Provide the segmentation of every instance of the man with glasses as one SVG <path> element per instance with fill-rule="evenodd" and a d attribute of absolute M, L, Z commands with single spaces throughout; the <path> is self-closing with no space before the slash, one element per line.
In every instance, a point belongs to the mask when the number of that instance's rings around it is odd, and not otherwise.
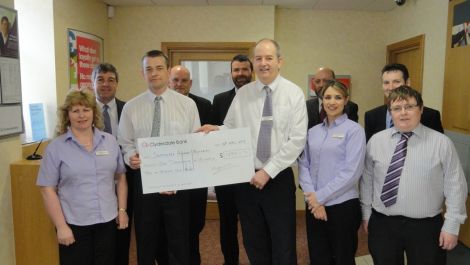
<path fill-rule="evenodd" d="M 410 85 L 409 71 L 404 64 L 392 63 L 384 66 L 381 72 L 382 74 L 382 86 L 385 97 L 388 97 L 391 91 L 402 85 Z M 393 127 L 393 125 L 390 112 L 388 110 L 386 105 L 381 105 L 365 113 L 365 130 L 367 142 L 373 134 L 388 128 Z M 439 111 L 427 107 L 423 107 L 423 113 L 421 119 L 421 123 L 426 126 L 442 133 L 444 132 L 441 122 Z"/>
<path fill-rule="evenodd" d="M 326 113 L 323 108 L 322 101 L 321 97 L 319 96 L 321 91 L 324 87 L 325 83 L 329 80 L 335 79 L 335 74 L 333 70 L 327 67 L 320 67 L 315 74 L 314 78 L 315 88 L 316 97 L 308 100 L 306 102 L 308 118 L 308 129 L 309 129 L 318 124 L 321 123 L 326 116 Z M 350 120 L 358 122 L 358 105 L 350 100 L 349 99 L 345 107 L 345 112 Z"/>
<path fill-rule="evenodd" d="M 389 93 L 387 104 L 394 127 L 378 132 L 368 141 L 365 168 L 360 184 L 360 196 L 363 218 L 363 227 L 368 234 L 369 249 L 375 265 L 404 264 L 405 253 L 408 264 L 417 264 L 446 265 L 446 251 L 454 248 L 457 243 L 460 225 L 464 223 L 467 216 L 465 204 L 467 193 L 467 183 L 455 147 L 449 138 L 443 134 L 424 126 L 420 122 L 423 111 L 423 102 L 420 93 L 407 86 L 400 86 Z M 446 210 L 442 215 L 444 202 Z"/>

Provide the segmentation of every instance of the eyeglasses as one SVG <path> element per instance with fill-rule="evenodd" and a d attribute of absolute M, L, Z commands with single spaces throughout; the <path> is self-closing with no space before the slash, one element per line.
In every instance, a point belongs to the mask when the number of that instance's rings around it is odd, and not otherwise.
<path fill-rule="evenodd" d="M 406 104 L 408 105 L 400 106 L 394 106 L 390 108 L 391 112 L 393 112 L 397 113 L 403 111 L 401 110 L 405 110 L 405 112 L 408 112 L 412 110 L 417 107 L 419 106 L 416 104 L 412 105 L 410 104 Z"/>

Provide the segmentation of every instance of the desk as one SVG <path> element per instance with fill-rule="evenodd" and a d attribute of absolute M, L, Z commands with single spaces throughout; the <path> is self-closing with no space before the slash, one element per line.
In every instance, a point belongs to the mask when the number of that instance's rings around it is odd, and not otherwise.
<path fill-rule="evenodd" d="M 16 264 L 19 265 L 59 265 L 58 246 L 55 229 L 45 210 L 39 188 L 35 185 L 40 163 L 39 161 L 31 161 L 23 160 L 10 164 L 11 180 L 12 200 Z"/>

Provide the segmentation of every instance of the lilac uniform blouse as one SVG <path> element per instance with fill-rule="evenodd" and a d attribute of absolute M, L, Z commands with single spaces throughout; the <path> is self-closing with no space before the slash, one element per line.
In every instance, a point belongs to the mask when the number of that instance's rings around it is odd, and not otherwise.
<path fill-rule="evenodd" d="M 351 199 L 358 198 L 358 192 L 357 183 L 363 172 L 366 147 L 366 140 L 364 130 L 359 124 L 348 119 L 345 113 L 334 121 L 329 128 L 326 121 L 311 128 L 308 132 L 307 143 L 299 162 L 299 180 L 301 187 L 304 192 L 315 192 L 318 200 L 320 204 L 327 206 L 335 205 Z"/>
<path fill-rule="evenodd" d="M 117 143 L 115 137 L 109 134 L 94 128 L 93 147 L 91 152 L 87 151 L 75 138 L 69 129 L 66 133 L 57 137 L 48 145 L 41 163 L 37 182 L 37 186 L 49 186 L 56 187 L 60 203 L 67 223 L 81 226 L 107 222 L 117 217 L 117 198 L 115 188 L 115 174 L 125 173 L 125 168 L 119 145 Z"/>

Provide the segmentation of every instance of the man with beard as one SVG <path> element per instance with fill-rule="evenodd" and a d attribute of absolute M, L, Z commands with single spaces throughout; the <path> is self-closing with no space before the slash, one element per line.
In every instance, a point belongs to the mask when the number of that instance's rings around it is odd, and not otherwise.
<path fill-rule="evenodd" d="M 226 265 L 234 265 L 238 264 L 239 258 L 238 231 L 238 212 L 235 203 L 235 190 L 236 184 L 215 187 L 217 197 L 220 220 L 220 243 Z M 231 75 L 235 87 L 232 89 L 214 96 L 213 103 L 213 108 L 214 124 L 218 125 L 222 125 L 228 110 L 234 97 L 239 89 L 250 82 L 251 83 L 253 67 L 252 63 L 246 55 L 239 54 L 234 57 L 231 62 Z"/>

